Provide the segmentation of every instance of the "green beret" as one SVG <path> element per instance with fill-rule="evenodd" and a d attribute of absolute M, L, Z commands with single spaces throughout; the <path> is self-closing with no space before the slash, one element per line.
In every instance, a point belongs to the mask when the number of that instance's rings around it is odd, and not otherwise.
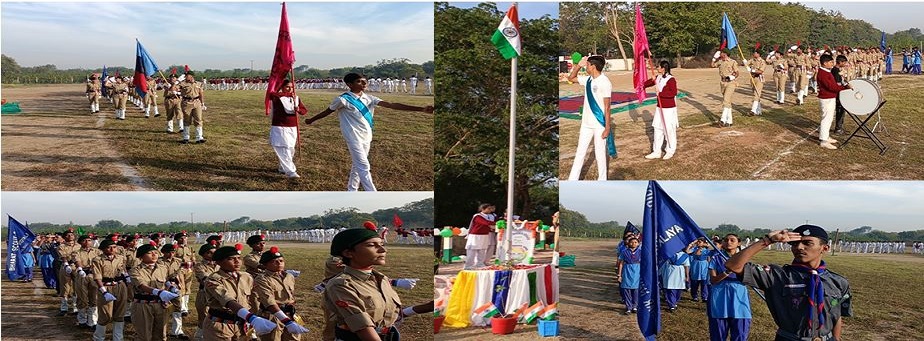
<path fill-rule="evenodd" d="M 163 253 L 174 252 L 175 250 L 174 245 L 172 244 L 167 244 L 163 245 L 160 251 Z"/>
<path fill-rule="evenodd" d="M 264 235 L 260 234 L 262 235 L 254 235 L 249 237 L 246 241 L 246 242 L 248 246 L 252 246 L 259 243 L 260 241 L 264 241 L 265 239 Z"/>
<path fill-rule="evenodd" d="M 263 252 L 259 261 L 260 264 L 265 264 L 277 258 L 281 258 L 284 256 L 279 252 L 279 248 L 275 246 L 273 246 L 267 252 Z"/>
<path fill-rule="evenodd" d="M 240 250 L 235 247 L 229 246 L 224 246 L 217 249 L 214 253 L 212 257 L 212 261 L 220 261 L 229 258 L 233 256 L 237 256 L 241 255 Z M 241 244 L 236 244 L 239 245 Z"/>
<path fill-rule="evenodd" d="M 88 239 L 91 239 L 91 237 L 87 235 L 81 235 L 77 240 L 78 243 L 84 243 L 82 242 Z"/>
<path fill-rule="evenodd" d="M 201 256 L 207 253 L 208 251 L 217 249 L 218 248 L 216 245 L 209 243 L 202 245 L 197 253 Z"/>
<path fill-rule="evenodd" d="M 140 258 L 147 253 L 157 251 L 156 247 L 150 244 L 143 244 L 137 249 L 136 254 L 136 258 Z"/>
<path fill-rule="evenodd" d="M 356 228 L 354 229 L 348 229 L 340 232 L 332 239 L 330 254 L 334 256 L 341 256 L 342 251 L 351 248 L 360 243 L 373 238 L 379 237 L 378 233 L 369 229 L 363 228 Z"/>

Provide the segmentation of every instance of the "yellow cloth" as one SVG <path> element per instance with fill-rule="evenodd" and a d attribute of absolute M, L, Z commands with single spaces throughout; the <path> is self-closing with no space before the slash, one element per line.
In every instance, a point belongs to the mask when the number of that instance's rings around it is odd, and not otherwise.
<path fill-rule="evenodd" d="M 461 328 L 469 326 L 471 322 L 470 320 L 473 303 L 475 295 L 476 273 L 469 271 L 461 271 L 456 279 L 451 291 L 447 308 L 445 312 L 445 319 L 442 326 L 457 328 Z"/>

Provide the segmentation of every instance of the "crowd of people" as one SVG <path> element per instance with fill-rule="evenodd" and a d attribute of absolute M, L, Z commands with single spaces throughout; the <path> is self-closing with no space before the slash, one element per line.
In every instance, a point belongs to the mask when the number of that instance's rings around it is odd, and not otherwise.
<path fill-rule="evenodd" d="M 421 92 L 425 95 L 433 95 L 433 80 L 428 76 L 421 80 L 416 75 L 408 78 L 376 77 L 368 77 L 369 83 L 368 92 L 418 94 L 418 89 L 422 84 Z M 269 77 L 223 77 L 203 80 L 206 89 L 218 91 L 253 90 L 267 91 Z M 295 80 L 295 90 L 349 90 L 342 78 L 305 78 Z M 162 80 L 156 81 L 159 86 L 163 84 Z"/>
<path fill-rule="evenodd" d="M 76 316 L 76 327 L 93 330 L 93 340 L 104 340 L 110 328 L 112 340 L 122 340 L 126 333 L 126 323 L 132 326 L 136 340 L 191 339 L 183 331 L 184 323 L 197 325 L 195 339 L 212 340 L 296 340 L 309 331 L 297 311 L 295 279 L 301 272 L 286 268 L 285 256 L 279 247 L 266 247 L 267 240 L 295 240 L 330 244 L 330 256 L 324 260 L 325 276 L 313 289 L 324 295 L 323 306 L 323 340 L 398 340 L 398 327 L 403 318 L 433 310 L 433 302 L 404 307 L 393 288 L 414 289 L 418 279 L 410 278 L 389 279 L 374 268 L 385 263 L 386 250 L 382 232 L 370 221 L 361 228 L 320 229 L 297 231 L 198 233 L 155 233 L 146 236 L 114 233 L 104 236 L 78 235 L 71 229 L 58 233 L 38 235 L 33 246 L 37 252 L 45 288 L 56 290 L 60 300 L 59 317 Z M 197 320 L 190 322 L 190 309 L 195 309 Z M 237 241 L 244 241 L 252 250 L 243 254 L 243 244 Z M 196 250 L 191 242 L 202 245 Z M 190 306 L 191 293 L 195 299 Z"/>

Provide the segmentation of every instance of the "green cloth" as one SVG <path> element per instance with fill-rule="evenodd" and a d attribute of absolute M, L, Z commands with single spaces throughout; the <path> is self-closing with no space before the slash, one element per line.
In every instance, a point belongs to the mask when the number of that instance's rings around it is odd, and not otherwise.
<path fill-rule="evenodd" d="M 18 102 L 14 103 L 8 103 L 2 104 L 2 114 L 12 114 L 21 113 L 22 111 L 20 107 Z"/>

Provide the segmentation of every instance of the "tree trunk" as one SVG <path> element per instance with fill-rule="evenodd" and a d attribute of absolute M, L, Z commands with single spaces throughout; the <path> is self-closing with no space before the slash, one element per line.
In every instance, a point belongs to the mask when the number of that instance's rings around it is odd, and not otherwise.
<path fill-rule="evenodd" d="M 625 50 L 623 46 L 621 36 L 620 38 L 617 22 L 617 16 L 618 14 L 616 10 L 615 5 L 611 5 L 609 13 L 605 17 L 605 21 L 607 22 L 610 34 L 612 36 L 616 39 L 620 54 L 624 62 L 624 70 L 630 70 L 628 61 L 627 63 Z"/>

